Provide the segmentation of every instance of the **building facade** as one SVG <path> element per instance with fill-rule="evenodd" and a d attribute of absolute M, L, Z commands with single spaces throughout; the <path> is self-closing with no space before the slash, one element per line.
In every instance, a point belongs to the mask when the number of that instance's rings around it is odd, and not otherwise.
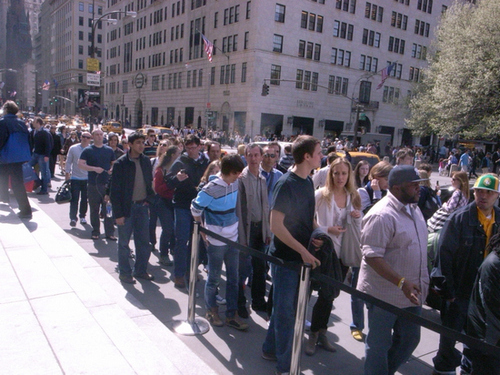
<path fill-rule="evenodd" d="M 326 135 L 343 136 L 352 133 L 356 115 L 356 104 L 360 105 L 360 132 L 390 134 L 393 144 L 411 144 L 413 140 L 409 131 L 404 128 L 404 118 L 408 115 L 406 102 L 426 63 L 425 58 L 436 26 L 451 0 L 395 0 L 391 1 L 329 0 L 274 1 L 262 0 L 240 1 L 221 0 L 131 1 L 109 0 L 107 11 L 137 11 L 137 19 L 125 17 L 114 26 L 108 26 L 104 59 L 105 65 L 104 104 L 107 116 L 137 127 L 147 124 L 153 125 L 207 127 L 254 136 L 260 134 L 289 136 L 302 133 L 322 137 Z M 212 62 L 208 61 L 201 33 L 214 45 Z M 380 88 L 381 70 L 389 65 L 393 68 Z M 263 83 L 269 86 L 269 95 L 263 96 Z"/>
<path fill-rule="evenodd" d="M 92 38 L 94 19 L 98 19 L 104 12 L 105 2 L 101 0 L 86 0 L 82 1 L 62 0 L 46 0 L 42 5 L 39 24 L 39 31 L 35 39 L 36 82 L 41 94 L 37 101 L 39 109 L 45 113 L 90 116 L 92 108 L 88 107 L 89 86 L 87 86 L 87 59 L 91 53 Z M 105 23 L 97 23 L 94 32 L 97 56 L 101 56 L 103 43 Z"/>

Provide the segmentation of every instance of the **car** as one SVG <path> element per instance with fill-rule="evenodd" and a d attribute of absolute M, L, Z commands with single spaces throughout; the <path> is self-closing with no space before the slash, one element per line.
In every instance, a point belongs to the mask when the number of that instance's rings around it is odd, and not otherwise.
<path fill-rule="evenodd" d="M 378 155 L 370 153 L 353 151 L 350 151 L 349 153 L 351 157 L 351 163 L 353 170 L 356 166 L 361 160 L 365 160 L 370 164 L 370 168 L 372 167 L 379 162 L 380 162 L 380 159 Z M 338 150 L 340 151 L 336 151 L 338 155 L 345 156 L 345 152 L 342 150 Z"/>
<path fill-rule="evenodd" d="M 109 121 L 102 125 L 101 130 L 105 132 L 113 132 L 119 134 L 121 133 L 123 129 L 121 123 L 118 121 Z"/>
<path fill-rule="evenodd" d="M 137 130 L 140 134 L 142 134 L 146 135 L 149 129 L 154 129 L 155 133 L 157 136 L 161 134 L 163 139 L 164 138 L 169 137 L 173 135 L 173 131 L 169 128 L 165 127 L 146 125 L 143 126 L 143 127 Z"/>

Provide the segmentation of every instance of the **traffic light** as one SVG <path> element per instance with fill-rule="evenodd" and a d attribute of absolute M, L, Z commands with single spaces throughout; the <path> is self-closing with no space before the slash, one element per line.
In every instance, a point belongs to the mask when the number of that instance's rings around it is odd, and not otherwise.
<path fill-rule="evenodd" d="M 265 96 L 269 95 L 269 87 L 265 82 L 262 87 L 262 94 L 260 95 Z"/>
<path fill-rule="evenodd" d="M 54 98 L 55 102 L 58 102 L 58 98 L 56 97 Z"/>

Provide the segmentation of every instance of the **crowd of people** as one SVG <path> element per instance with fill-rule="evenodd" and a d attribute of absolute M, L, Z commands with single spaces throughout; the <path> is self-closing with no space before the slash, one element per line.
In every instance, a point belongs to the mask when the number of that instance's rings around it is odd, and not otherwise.
<path fill-rule="evenodd" d="M 133 285 L 137 278 L 153 281 L 155 276 L 148 271 L 149 258 L 157 245 L 156 230 L 158 219 L 162 230 L 158 247 L 161 265 L 171 267 L 175 288 L 185 289 L 190 279 L 191 233 L 194 220 L 219 236 L 291 263 L 307 263 L 317 272 L 348 282 L 359 290 L 399 308 L 420 315 L 432 279 L 432 288 L 442 297 L 441 316 L 443 325 L 500 346 L 500 286 L 498 273 L 500 261 L 500 210 L 495 204 L 500 193 L 499 178 L 494 174 L 484 174 L 477 178 L 471 203 L 467 170 L 454 172 L 452 178 L 454 190 L 449 200 L 442 204 L 438 187 L 432 187 L 428 181 L 433 167 L 422 163 L 415 169 L 416 156 L 412 149 L 402 148 L 392 155 L 395 166 L 386 160 L 374 165 L 361 161 L 353 169 L 348 152 L 338 153 L 336 143 L 327 156 L 323 154 L 321 140 L 301 134 L 282 152 L 279 142 L 268 142 L 264 147 L 251 141 L 238 147 L 238 153 L 223 155 L 220 142 L 209 139 L 203 143 L 196 133 L 159 138 L 155 132 L 105 135 L 101 129 L 71 133 L 57 144 L 52 129 L 45 129 L 43 119 L 34 118 L 31 131 L 16 115 L 18 107 L 10 101 L 3 106 L 5 113 L 0 122 L 0 202 L 9 204 L 8 179 L 18 204 L 20 218 L 30 218 L 32 214 L 22 176 L 35 165 L 39 166 L 39 194 L 47 194 L 53 168 L 50 163 L 53 148 L 61 149 L 60 166 L 70 184 L 72 198 L 69 207 L 70 226 L 87 223 L 86 216 L 89 208 L 92 240 L 100 241 L 103 221 L 105 238 L 117 242 L 119 280 Z M 201 263 L 208 273 L 204 293 L 207 319 L 213 327 L 229 327 L 242 331 L 248 330 L 249 309 L 269 315 L 269 325 L 262 347 L 262 358 L 276 362 L 276 375 L 290 372 L 299 274 L 295 270 L 246 255 L 215 236 L 203 235 L 199 250 Z M 420 326 L 352 296 L 351 336 L 366 345 L 364 374 L 394 374 L 409 358 L 420 341 Z M 454 374 L 458 366 L 466 374 L 499 374 L 500 360 L 473 348 L 458 351 L 453 340 L 442 335 L 434 364 L 436 374 Z M 327 327 L 337 292 L 322 283 L 313 286 L 319 293 L 312 312 L 310 332 L 305 344 L 305 353 L 312 356 L 320 348 L 333 353 L 337 348 L 328 340 Z M 432 260 L 428 259 L 428 239 L 435 239 Z M 225 270 L 225 290 L 220 290 L 223 266 Z M 225 320 L 220 317 L 219 306 L 225 304 Z M 368 311 L 368 331 L 365 335 L 365 306 Z M 272 287 L 268 293 L 267 280 L 270 268 Z M 246 285 L 250 286 L 250 296 L 245 295 Z M 134 247 L 129 246 L 133 234 Z"/>

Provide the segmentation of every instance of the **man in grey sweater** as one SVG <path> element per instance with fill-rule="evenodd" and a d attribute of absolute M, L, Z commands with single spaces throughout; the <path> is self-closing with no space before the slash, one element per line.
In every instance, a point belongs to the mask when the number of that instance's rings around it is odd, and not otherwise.
<path fill-rule="evenodd" d="M 72 198 L 70 204 L 70 226 L 75 227 L 77 223 L 78 204 L 80 200 L 79 210 L 80 224 L 87 224 L 85 217 L 87 212 L 88 205 L 87 198 L 87 188 L 88 172 L 78 167 L 78 161 L 82 152 L 90 143 L 92 137 L 89 132 L 83 132 L 81 138 L 81 143 L 73 145 L 69 149 L 65 166 L 65 179 L 71 181 L 70 187 Z"/>

